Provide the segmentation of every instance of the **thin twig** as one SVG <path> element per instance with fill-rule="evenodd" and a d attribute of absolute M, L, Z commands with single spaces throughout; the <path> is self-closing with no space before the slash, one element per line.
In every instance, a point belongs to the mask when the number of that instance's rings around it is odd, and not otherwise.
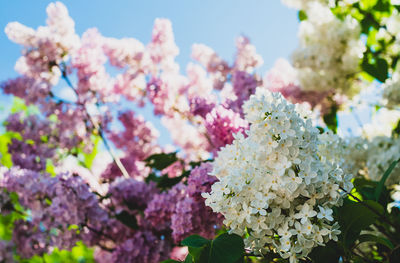
<path fill-rule="evenodd" d="M 113 161 L 117 166 L 118 167 L 125 178 L 130 178 L 129 174 L 117 155 L 115 154 L 113 150 L 108 143 L 108 142 L 104 134 L 104 131 L 101 125 L 102 124 L 97 124 L 89 113 L 87 109 L 85 104 L 80 102 L 79 99 L 79 94 L 78 92 L 72 84 L 67 75 L 67 74 L 64 67 L 62 70 L 62 78 L 66 81 L 67 85 L 71 88 L 76 95 L 77 97 L 77 104 L 82 106 L 88 119 L 95 129 L 97 129 L 102 140 L 106 148 L 113 160 Z"/>

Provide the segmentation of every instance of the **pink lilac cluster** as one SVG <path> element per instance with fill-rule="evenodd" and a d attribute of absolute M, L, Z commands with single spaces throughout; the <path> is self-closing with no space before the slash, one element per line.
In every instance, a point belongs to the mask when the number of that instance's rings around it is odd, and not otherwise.
<path fill-rule="evenodd" d="M 14 244 L 11 242 L 13 241 L 0 240 L 0 262 L 9 263 L 16 262 L 14 259 L 13 250 Z"/>
<path fill-rule="evenodd" d="M 131 176 L 137 178 L 143 178 L 147 176 L 150 170 L 145 164 L 144 160 L 149 156 L 160 151 L 157 141 L 159 135 L 157 131 L 150 122 L 146 121 L 142 116 L 138 115 L 136 116 L 133 111 L 127 111 L 119 114 L 118 118 L 125 129 L 122 131 L 111 131 L 109 137 L 116 147 L 124 152 L 125 156 L 121 161 Z M 102 176 L 107 179 L 114 179 L 122 174 L 113 162 L 104 173 Z"/>
<path fill-rule="evenodd" d="M 53 84 L 57 83 L 61 73 L 57 65 L 59 65 L 67 59 L 67 55 L 73 51 L 79 43 L 79 38 L 75 33 L 74 22 L 69 15 L 66 7 L 59 2 L 49 4 L 46 11 L 48 16 L 47 21 L 47 26 L 40 27 L 36 30 L 25 26 L 17 22 L 9 23 L 5 30 L 8 37 L 13 41 L 23 46 L 23 56 L 17 61 L 16 70 L 21 74 L 36 79 L 42 79 Z"/>
<path fill-rule="evenodd" d="M 23 113 L 16 113 L 9 116 L 6 121 L 6 130 L 9 132 L 13 132 L 18 134 L 21 138 L 12 138 L 12 140 L 8 146 L 8 152 L 11 153 L 13 165 L 26 169 L 37 171 L 42 171 L 46 169 L 46 160 L 55 160 L 56 150 L 56 145 L 58 138 L 53 126 L 47 119 L 40 119 L 40 117 L 36 115 L 23 116 Z"/>
<path fill-rule="evenodd" d="M 222 222 L 222 216 L 212 212 L 212 210 L 205 206 L 204 200 L 201 196 L 202 191 L 209 192 L 211 189 L 211 185 L 215 182 L 215 178 L 208 175 L 211 170 L 211 166 L 208 162 L 192 170 L 186 185 L 180 183 L 167 192 L 162 193 L 155 195 L 153 199 L 148 205 L 145 211 L 145 218 L 149 223 L 152 228 L 161 233 L 170 233 L 175 243 L 178 243 L 186 237 L 192 234 L 199 234 L 208 238 L 214 237 L 215 229 L 221 226 Z"/>
<path fill-rule="evenodd" d="M 111 257 L 113 262 L 119 262 L 140 263 L 144 262 L 151 263 L 157 263 L 168 258 L 171 250 L 171 246 L 170 242 L 161 239 L 153 233 L 145 230 L 136 232 L 132 238 L 126 240 L 118 246 L 116 248 L 113 252 Z"/>
<path fill-rule="evenodd" d="M 222 147 L 228 144 L 231 144 L 233 140 L 233 134 L 239 133 L 243 133 L 248 129 L 248 125 L 247 121 L 241 118 L 239 113 L 237 113 L 230 109 L 228 109 L 222 106 L 219 106 L 215 108 L 208 114 L 206 116 L 205 126 L 212 146 L 214 154 Z"/>
<path fill-rule="evenodd" d="M 13 241 L 16 246 L 18 254 L 24 258 L 29 258 L 36 254 L 41 254 L 49 252 L 55 247 L 62 249 L 69 249 L 75 245 L 77 241 L 84 239 L 84 235 L 90 235 L 91 229 L 100 228 L 108 218 L 106 211 L 101 208 L 97 197 L 90 191 L 88 187 L 79 176 L 67 175 L 60 174 L 54 177 L 28 170 L 13 168 L 3 174 L 0 186 L 4 188 L 9 192 L 14 192 L 18 194 L 20 204 L 28 211 L 24 220 L 20 219 L 15 222 L 15 227 L 13 233 Z"/>
<path fill-rule="evenodd" d="M 98 99 L 91 94 L 95 92 L 100 96 L 102 96 L 102 101 L 112 94 L 111 91 L 110 78 L 107 73 L 104 65 L 107 60 L 103 50 L 103 38 L 95 27 L 86 31 L 81 38 L 81 45 L 77 51 L 73 54 L 71 62 L 71 67 L 76 70 L 78 80 L 76 89 L 79 94 L 79 103 L 93 102 L 97 101 L 89 101 Z"/>

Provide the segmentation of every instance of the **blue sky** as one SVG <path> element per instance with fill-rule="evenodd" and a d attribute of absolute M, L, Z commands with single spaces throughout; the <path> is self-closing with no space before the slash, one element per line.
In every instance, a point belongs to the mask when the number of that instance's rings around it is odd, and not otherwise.
<path fill-rule="evenodd" d="M 234 54 L 234 41 L 237 36 L 243 34 L 249 37 L 265 60 L 264 71 L 273 65 L 277 57 L 288 57 L 297 44 L 296 32 L 298 23 L 296 11 L 283 6 L 279 0 L 204 0 L 200 1 L 190 0 L 147 0 L 143 1 L 121 0 L 116 1 L 102 0 L 87 0 L 83 1 L 62 1 L 68 8 L 71 16 L 75 21 L 77 33 L 81 35 L 89 27 L 97 27 L 104 36 L 115 37 L 133 37 L 145 43 L 149 41 L 154 19 L 158 17 L 169 18 L 172 22 L 176 40 L 181 52 L 177 61 L 183 66 L 189 61 L 191 44 L 196 43 L 203 43 L 211 47 L 227 60 L 231 60 Z M 46 15 L 45 8 L 52 1 L 36 0 L 13 0 L 0 3 L 0 28 L 4 29 L 8 22 L 17 21 L 34 28 L 45 24 Z M 14 64 L 20 53 L 20 47 L 8 40 L 2 29 L 0 35 L 0 48 L 1 52 L 0 69 L 0 79 L 3 80 L 16 75 L 13 69 Z"/>

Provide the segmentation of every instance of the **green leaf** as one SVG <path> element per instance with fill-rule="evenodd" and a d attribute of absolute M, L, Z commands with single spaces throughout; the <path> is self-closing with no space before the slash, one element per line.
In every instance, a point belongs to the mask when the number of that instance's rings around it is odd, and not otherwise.
<path fill-rule="evenodd" d="M 185 246 L 199 248 L 204 246 L 205 245 L 210 243 L 211 241 L 202 237 L 198 235 L 192 235 L 184 239 L 181 243 Z"/>
<path fill-rule="evenodd" d="M 222 262 L 227 263 L 234 263 L 238 261 L 243 256 L 244 252 L 244 244 L 243 239 L 239 236 L 235 234 L 230 234 L 226 233 L 219 236 L 214 240 L 211 243 L 209 255 L 209 263 L 218 263 Z"/>
<path fill-rule="evenodd" d="M 357 239 L 361 231 L 367 228 L 376 221 L 380 217 L 375 213 L 383 214 L 384 209 L 380 204 L 376 202 L 371 200 L 361 202 L 347 202 L 340 208 L 339 213 L 339 223 L 341 227 L 343 243 L 345 247 L 350 247 Z"/>
<path fill-rule="evenodd" d="M 336 263 L 338 262 L 341 255 L 337 243 L 330 241 L 324 246 L 315 247 L 308 256 L 315 262 L 320 262 L 322 258 L 323 259 L 325 263 Z"/>
<path fill-rule="evenodd" d="M 375 200 L 378 201 L 382 192 L 382 191 L 384 187 L 385 182 L 397 164 L 400 160 L 400 159 L 391 163 L 391 164 L 388 169 L 387 169 L 379 182 L 375 191 Z"/>
<path fill-rule="evenodd" d="M 126 211 L 125 210 L 115 216 L 117 220 L 118 220 L 130 228 L 136 230 L 134 229 L 138 229 L 138 226 L 136 218 L 134 217 Z"/>
<path fill-rule="evenodd" d="M 189 253 L 185 259 L 184 263 L 193 263 L 193 260 L 191 255 Z"/>
<path fill-rule="evenodd" d="M 368 63 L 368 59 L 365 59 L 362 64 L 362 69 L 367 73 L 381 82 L 384 82 L 388 77 L 388 64 L 386 60 L 382 58 L 377 58 L 376 60 L 372 60 Z"/>
<path fill-rule="evenodd" d="M 363 10 L 367 10 L 372 8 L 377 4 L 378 0 L 360 0 L 360 8 Z"/>
<path fill-rule="evenodd" d="M 383 237 L 376 236 L 371 234 L 362 234 L 364 235 L 360 235 L 358 239 L 360 244 L 364 242 L 372 242 L 380 244 L 385 246 L 389 248 L 389 249 L 393 249 L 394 247 L 394 246 L 391 242 L 391 241 Z"/>
<path fill-rule="evenodd" d="M 179 261 L 173 260 L 171 259 L 167 259 L 169 260 L 165 260 L 159 263 L 182 263 Z"/>
<path fill-rule="evenodd" d="M 332 132 L 336 134 L 337 132 L 338 121 L 337 120 L 337 111 L 338 109 L 336 105 L 333 105 L 330 110 L 330 112 L 324 115 L 323 118 L 324 121 L 327 126 Z"/>
<path fill-rule="evenodd" d="M 298 17 L 300 21 L 306 20 L 307 19 L 307 15 L 305 11 L 304 10 L 300 10 L 298 13 Z"/>
<path fill-rule="evenodd" d="M 235 263 L 240 262 L 244 254 L 244 243 L 242 238 L 236 234 L 232 234 L 224 233 L 213 240 L 209 240 L 202 237 L 198 235 L 193 235 L 183 240 L 181 244 L 188 246 L 189 252 L 193 259 L 194 263 L 218 263 L 222 262 L 227 263 Z"/>
<path fill-rule="evenodd" d="M 167 154 L 166 153 L 154 154 L 145 159 L 146 165 L 147 166 L 158 170 L 162 170 L 165 168 L 166 168 L 178 160 L 177 155 L 176 157 L 176 152 Z"/>

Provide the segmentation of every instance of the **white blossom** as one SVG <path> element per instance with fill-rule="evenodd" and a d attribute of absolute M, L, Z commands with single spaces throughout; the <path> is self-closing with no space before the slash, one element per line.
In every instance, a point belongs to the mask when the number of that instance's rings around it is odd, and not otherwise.
<path fill-rule="evenodd" d="M 266 253 L 272 246 L 274 251 L 295 262 L 309 253 L 314 246 L 322 245 L 337 236 L 340 231 L 336 227 L 332 215 L 332 207 L 341 205 L 345 192 L 340 189 L 352 190 L 351 175 L 347 174 L 348 169 L 343 169 L 338 165 L 344 162 L 339 155 L 323 156 L 328 150 L 322 143 L 332 144 L 332 137 L 326 134 L 320 135 L 319 130 L 313 127 L 310 116 L 300 106 L 289 103 L 279 93 L 271 93 L 264 89 L 258 89 L 244 105 L 245 116 L 251 125 L 246 137 L 242 134 L 235 135 L 232 144 L 221 148 L 213 164 L 213 174 L 220 180 L 212 186 L 211 192 L 202 194 L 206 199 L 206 204 L 216 212 L 222 213 L 225 218 L 224 223 L 232 232 L 243 236 L 248 233 L 245 244 L 257 254 Z"/>

